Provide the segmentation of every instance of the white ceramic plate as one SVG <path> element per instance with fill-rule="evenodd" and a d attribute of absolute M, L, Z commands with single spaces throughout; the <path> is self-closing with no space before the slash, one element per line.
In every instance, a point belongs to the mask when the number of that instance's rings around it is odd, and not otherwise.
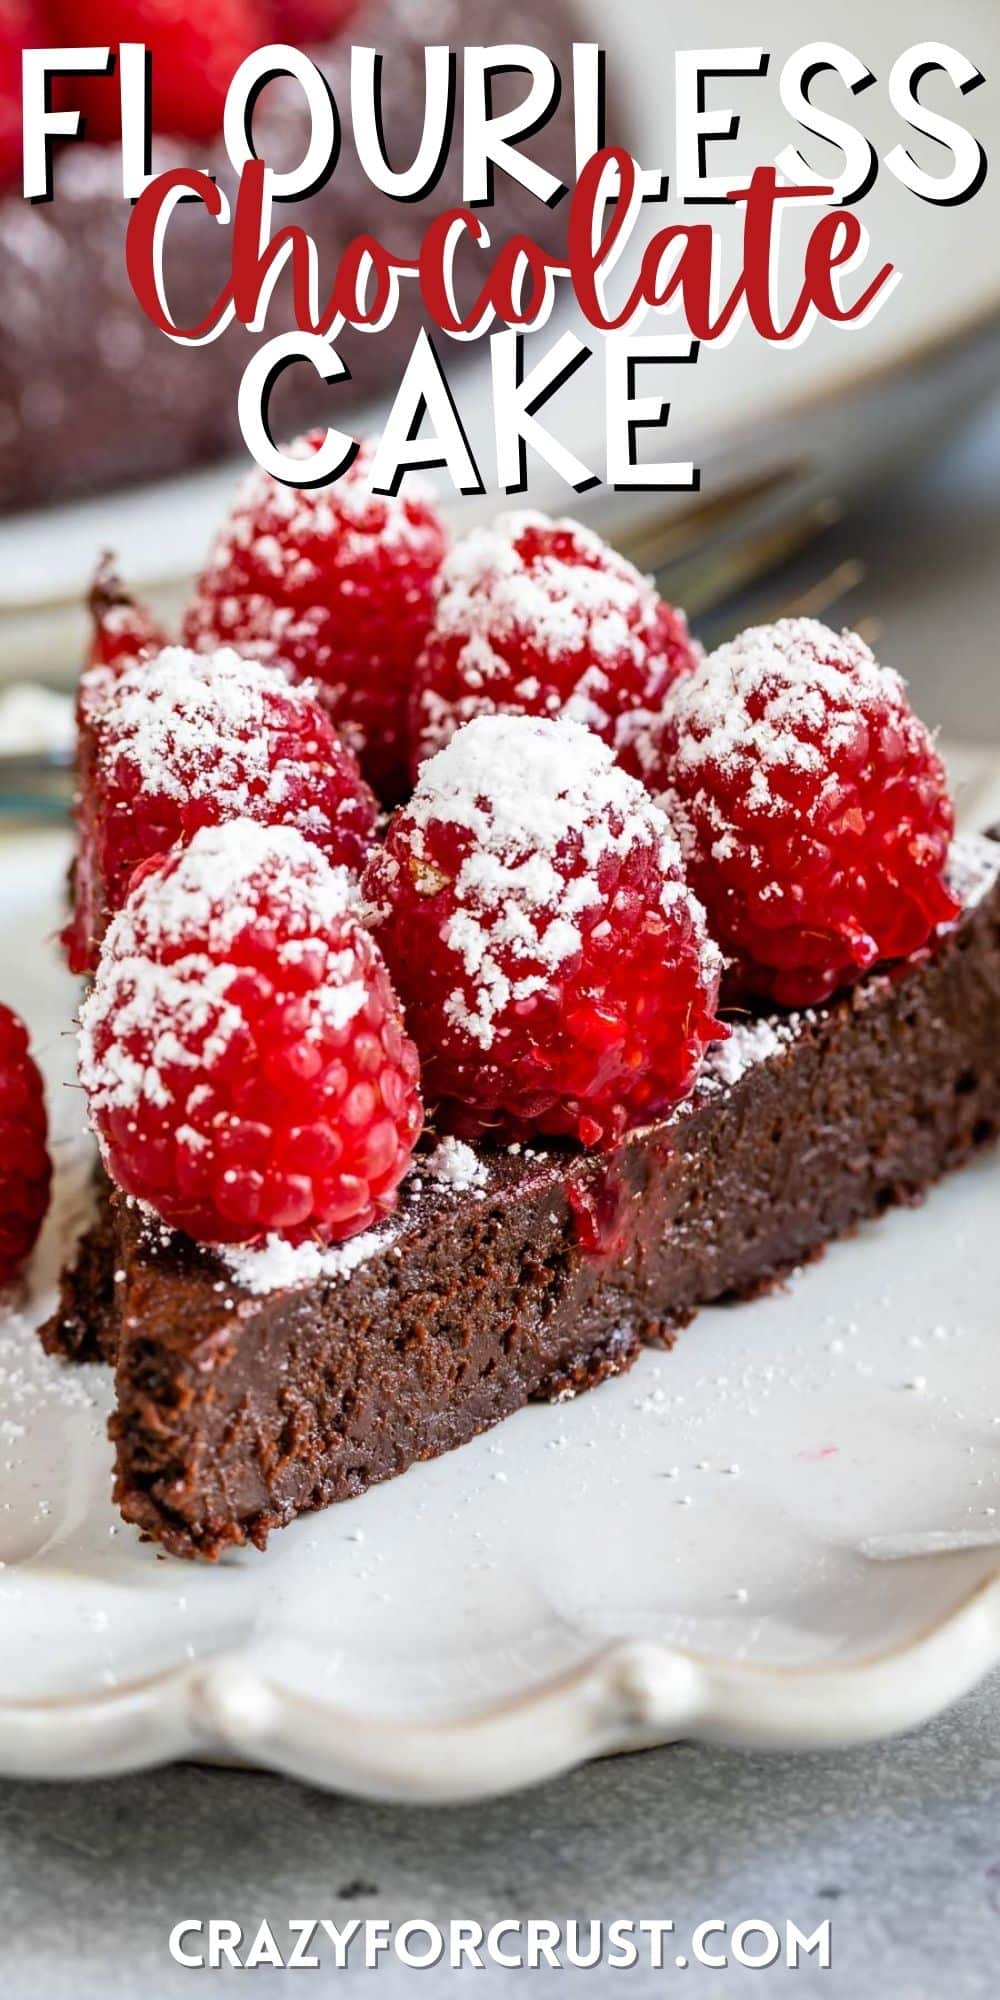
<path fill-rule="evenodd" d="M 866 328 L 845 331 L 822 323 L 799 348 L 768 348 L 744 325 L 729 346 L 703 351 L 697 365 L 645 375 L 640 390 L 672 398 L 668 455 L 699 462 L 705 497 L 780 472 L 785 506 L 797 511 L 820 491 L 840 494 L 873 476 L 995 389 L 1000 351 L 1000 232 L 988 228 L 990 189 L 958 208 L 935 208 L 911 194 L 883 167 L 859 210 L 872 241 L 866 271 L 891 258 L 903 278 L 884 309 Z M 831 33 L 866 60 L 878 81 L 853 101 L 852 113 L 883 157 L 908 134 L 888 104 L 887 77 L 894 58 L 922 38 L 943 35 L 979 65 L 987 80 L 955 109 L 955 89 L 941 76 L 928 78 L 921 90 L 928 105 L 964 119 L 985 142 L 996 129 L 1000 110 L 1000 11 L 977 0 L 951 0 L 944 29 L 938 0 L 839 0 L 758 0 L 749 25 L 744 0 L 702 0 L 695 30 L 683 9 L 664 7 L 663 0 L 578 0 L 585 29 L 604 46 L 642 164 L 673 173 L 674 50 L 679 47 L 729 48 L 758 43 L 772 55 L 767 78 L 718 78 L 706 86 L 710 108 L 733 107 L 742 121 L 735 142 L 711 152 L 711 171 L 730 169 L 736 182 L 791 143 L 800 144 L 818 172 L 837 166 L 839 155 L 803 135 L 781 109 L 777 79 L 790 53 Z M 52 678 L 76 672 L 87 627 L 81 601 L 101 547 L 116 548 L 129 581 L 153 595 L 166 617 L 176 612 L 227 505 L 240 462 L 0 523 L 0 674 Z M 448 359 L 458 402 L 489 489 L 483 501 L 458 503 L 464 521 L 497 508 L 487 353 L 479 347 Z M 603 467 L 604 427 L 601 357 L 597 352 L 546 408 L 545 419 L 600 475 Z M 642 219 L 650 233 L 667 219 L 710 220 L 726 238 L 725 283 L 734 280 L 743 219 L 737 208 L 680 210 L 672 203 L 668 215 L 651 204 Z M 537 458 L 530 465 L 532 502 L 577 512 L 579 504 Z M 816 217 L 811 209 L 783 226 L 783 301 L 795 278 L 795 250 Z M 814 86 L 814 98 L 829 110 L 846 116 L 846 88 L 829 76 Z M 923 167 L 939 171 L 940 150 L 908 135 Z M 660 499 L 612 501 L 617 518 L 665 502 Z M 357 429 L 378 430 L 380 410 L 357 414 Z M 600 489 L 583 504 L 602 516 L 610 501 Z M 539 353 L 556 337 L 556 322 L 537 336 Z"/>
<path fill-rule="evenodd" d="M 213 1568 L 168 1559 L 120 1522 L 110 1502 L 109 1377 L 101 1368 L 71 1369 L 43 1357 L 32 1328 L 51 1303 L 56 1264 L 81 1205 L 90 1158 L 72 1078 L 74 990 L 54 952 L 67 841 L 57 834 L 6 842 L 0 888 L 5 997 L 26 1014 L 48 1073 L 58 1165 L 57 1196 L 29 1292 L 0 1324 L 0 1770 L 59 1778 L 119 1770 L 180 1756 L 239 1757 L 354 1792 L 419 1800 L 479 1797 L 541 1778 L 591 1755 L 688 1734 L 752 1745 L 824 1746 L 906 1728 L 957 1698 L 1000 1656 L 1000 1232 L 1000 1156 L 982 1160 L 937 1189 L 922 1209 L 898 1213 L 833 1249 L 778 1296 L 748 1306 L 703 1312 L 669 1356 L 646 1354 L 630 1375 L 565 1406 L 531 1408 L 467 1448 L 275 1536 L 267 1553 L 236 1553 Z M 1000 770 L 971 752 L 954 760 L 970 825 L 1000 815 Z"/>

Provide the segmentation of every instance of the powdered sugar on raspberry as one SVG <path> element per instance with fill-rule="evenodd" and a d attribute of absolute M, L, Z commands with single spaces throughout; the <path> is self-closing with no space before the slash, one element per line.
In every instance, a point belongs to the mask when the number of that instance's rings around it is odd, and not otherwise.
<path fill-rule="evenodd" d="M 123 953 L 102 994 L 96 987 L 81 1009 L 80 1077 L 94 1112 L 134 1108 L 142 1100 L 164 1110 L 173 1100 L 163 1081 L 163 1071 L 184 1066 L 200 1069 L 203 1063 L 216 1061 L 240 1028 L 241 1015 L 224 997 L 234 977 L 233 967 L 216 965 L 203 954 L 191 954 L 175 970 L 151 967 L 124 925 L 111 950 Z M 145 1031 L 151 1021 L 157 1024 L 149 1061 L 139 1061 L 130 1053 L 129 1042 L 137 1031 Z M 95 1055 L 92 1035 L 106 1008 L 114 1017 L 114 1035 L 98 1061 Z M 197 1039 L 198 1055 L 191 1053 Z"/>
<path fill-rule="evenodd" d="M 272 768 L 267 735 L 272 712 L 269 702 L 277 686 L 290 707 L 306 716 L 312 699 L 307 689 L 291 687 L 273 668 L 247 659 L 229 647 L 204 655 L 173 645 L 124 672 L 103 717 L 103 756 L 127 755 L 151 791 L 176 800 L 211 796 L 225 800 L 225 810 L 235 815 L 249 808 L 252 786 L 264 784 L 277 805 L 284 789 L 281 768 Z"/>
<path fill-rule="evenodd" d="M 749 629 L 719 648 L 671 689 L 667 700 L 678 723 L 677 762 L 689 771 L 711 764 L 722 770 L 754 765 L 754 777 L 748 803 L 757 810 L 768 810 L 771 776 L 781 768 L 805 773 L 822 770 L 825 758 L 815 739 L 820 736 L 828 756 L 850 746 L 872 705 L 904 699 L 904 683 L 892 669 L 882 668 L 860 636 L 847 630 L 838 637 L 815 619 L 797 618 Z"/>
<path fill-rule="evenodd" d="M 643 745 L 642 767 L 676 821 L 692 881 L 730 963 L 727 994 L 795 1005 L 824 999 L 878 962 L 907 957 L 957 912 L 944 878 L 955 817 L 946 774 L 929 732 L 909 706 L 900 676 L 881 667 L 858 634 L 836 634 L 814 619 L 789 619 L 746 631 L 672 684 Z"/>
<path fill-rule="evenodd" d="M 600 658 L 610 658 L 624 650 L 639 658 L 642 644 L 627 620 L 634 608 L 639 577 L 622 559 L 614 556 L 598 535 L 576 521 L 552 521 L 538 512 L 523 510 L 501 515 L 492 526 L 475 531 L 456 544 L 443 566 L 438 629 L 446 634 L 467 635 L 466 655 L 487 671 L 495 660 L 489 635 L 524 629 L 543 653 L 556 658 L 585 644 Z M 537 559 L 529 570 L 516 545 L 527 530 L 551 528 L 571 532 L 576 547 L 592 561 L 571 564 L 550 553 Z"/>
<path fill-rule="evenodd" d="M 476 850 L 459 885 L 497 899 L 509 885 L 509 870 L 527 903 L 553 914 L 583 889 L 589 899 L 594 893 L 590 884 L 569 884 L 554 860 L 569 835 L 578 836 L 586 865 L 593 870 L 607 853 L 622 855 L 638 838 L 655 836 L 660 844 L 664 868 L 681 866 L 681 855 L 664 816 L 641 784 L 619 768 L 609 748 L 591 732 L 572 720 L 497 715 L 475 719 L 423 767 L 408 811 L 417 829 L 433 821 L 451 821 L 474 834 Z"/>
<path fill-rule="evenodd" d="M 407 715 L 414 665 L 432 616 L 438 573 L 447 545 L 446 529 L 426 482 L 408 477 L 397 496 L 372 491 L 373 449 L 365 445 L 348 471 L 330 486 L 295 489 L 257 470 L 242 483 L 232 512 L 217 539 L 184 622 L 184 637 L 201 652 L 229 643 L 251 657 L 284 666 L 294 678 L 320 681 L 325 705 L 376 791 L 393 803 L 407 790 Z M 318 441 L 314 434 L 289 448 L 293 457 L 309 458 Z"/>
<path fill-rule="evenodd" d="M 433 489 L 419 474 L 408 474 L 400 496 L 374 494 L 370 483 L 375 446 L 367 440 L 362 443 L 350 468 L 331 486 L 298 489 L 278 481 L 257 467 L 240 482 L 231 515 L 213 550 L 207 575 L 227 569 L 236 550 L 251 557 L 254 570 L 296 596 L 322 582 L 331 563 L 348 570 L 377 542 L 388 554 L 422 547 L 425 531 L 413 521 L 405 502 L 433 503 Z M 315 437 L 300 437 L 282 448 L 291 459 L 309 459 L 316 449 Z M 322 566 L 308 550 L 321 544 Z"/>
<path fill-rule="evenodd" d="M 657 645 L 652 633 L 658 602 L 652 583 L 580 522 L 551 519 L 530 509 L 507 513 L 457 542 L 443 564 L 433 634 L 434 644 L 459 642 L 455 659 L 465 692 L 444 700 L 430 679 L 420 691 L 421 731 L 425 751 L 445 741 L 457 725 L 514 700 L 530 711 L 543 697 L 538 677 L 531 673 L 510 687 L 511 669 L 505 650 L 511 642 L 526 643 L 541 660 L 556 666 L 568 658 L 585 661 L 572 691 L 562 697 L 554 686 L 543 695 L 549 714 L 561 713 L 602 733 L 612 730 L 619 714 L 614 681 L 627 664 L 639 670 Z M 572 536 L 572 562 L 552 548 L 525 556 L 520 539 L 535 532 Z M 687 632 L 681 615 L 676 613 L 680 631 Z"/>
<path fill-rule="evenodd" d="M 325 933 L 357 905 L 357 887 L 347 870 L 335 868 L 295 829 L 235 820 L 200 830 L 167 870 L 141 880 L 112 922 L 103 945 L 98 979 L 81 1010 L 80 1076 L 94 1113 L 134 1108 L 141 1100 L 161 1108 L 171 1101 L 163 1080 L 163 1071 L 211 1066 L 240 1030 L 243 1016 L 226 996 L 238 969 L 224 960 L 233 940 L 259 920 L 262 888 L 271 910 L 280 910 L 294 950 L 324 953 L 326 978 L 320 1004 L 335 1027 L 344 1026 L 364 1005 L 364 983 L 343 978 L 354 962 L 351 954 L 332 950 Z M 142 1062 L 132 1053 L 137 1035 L 148 1053 Z"/>
<path fill-rule="evenodd" d="M 617 765 L 607 745 L 571 720 L 499 715 L 478 717 L 423 766 L 408 812 L 414 826 L 413 853 L 420 858 L 423 830 L 432 822 L 450 822 L 473 835 L 472 849 L 462 861 L 454 886 L 458 907 L 447 923 L 443 938 L 475 985 L 475 1003 L 471 1010 L 460 987 L 448 1002 L 449 1016 L 487 1050 L 493 1042 L 495 1017 L 512 1002 L 527 998 L 545 983 L 537 971 L 512 979 L 507 968 L 512 956 L 554 971 L 581 950 L 582 936 L 575 918 L 601 898 L 596 872 L 603 858 L 624 856 L 636 842 L 654 843 L 664 875 L 679 878 L 682 856 L 665 817 L 640 784 Z M 570 839 L 578 846 L 584 872 L 567 875 L 563 850 Z M 680 879 L 666 879 L 663 886 L 663 906 L 688 893 Z"/>

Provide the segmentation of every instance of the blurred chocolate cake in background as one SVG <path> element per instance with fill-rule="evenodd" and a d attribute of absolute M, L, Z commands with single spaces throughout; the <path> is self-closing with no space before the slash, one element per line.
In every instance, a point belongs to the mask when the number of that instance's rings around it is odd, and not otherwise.
<path fill-rule="evenodd" d="M 119 146 L 84 135 L 57 152 L 52 202 L 29 205 L 9 177 L 0 206 L 0 507 L 7 510 L 52 502 L 198 465 L 239 447 L 236 387 L 254 343 L 293 324 L 287 291 L 277 287 L 264 335 L 250 336 L 236 324 L 205 348 L 173 344 L 145 318 L 130 290 L 123 248 L 130 207 L 122 198 Z M 348 78 L 351 42 L 382 52 L 383 126 L 391 159 L 402 168 L 414 157 L 424 119 L 424 46 L 525 42 L 548 50 L 566 84 L 552 121 L 530 141 L 531 155 L 571 184 L 574 166 L 570 72 L 573 23 L 567 0 L 364 0 L 309 0 L 308 23 L 340 20 L 340 33 L 309 49 L 330 81 L 341 114 L 342 146 L 335 172 L 323 190 L 278 215 L 306 227 L 318 243 L 321 293 L 331 285 L 342 250 L 354 236 L 369 231 L 406 259 L 414 255 L 431 216 L 461 202 L 460 102 L 453 146 L 438 185 L 423 202 L 394 202 L 371 187 L 351 148 Z M 272 425 L 277 436 L 395 387 L 423 314 L 416 284 L 408 283 L 394 322 L 375 337 L 349 329 L 335 342 L 352 380 L 326 388 L 307 365 L 286 370 L 272 396 Z M 230 237 L 196 204 L 186 204 L 172 217 L 164 265 L 168 294 L 178 323 L 200 319 L 227 277 Z M 255 116 L 256 149 L 275 167 L 301 159 L 307 115 L 297 86 L 275 82 L 262 94 Z M 562 209 L 551 210 L 498 172 L 492 208 L 483 211 L 494 244 L 523 229 L 545 244 L 559 245 L 565 228 Z M 153 171 L 186 162 L 206 169 L 230 192 L 235 180 L 221 141 L 164 135 L 154 140 Z M 272 0 L 263 33 L 253 35 L 254 47 L 269 39 L 301 42 L 302 0 Z M 47 41 L 92 41 L 92 33 L 72 32 L 72 8 L 52 0 Z M 498 78 L 494 106 L 523 97 L 525 78 Z M 109 20 L 100 33 L 126 38 Z"/>

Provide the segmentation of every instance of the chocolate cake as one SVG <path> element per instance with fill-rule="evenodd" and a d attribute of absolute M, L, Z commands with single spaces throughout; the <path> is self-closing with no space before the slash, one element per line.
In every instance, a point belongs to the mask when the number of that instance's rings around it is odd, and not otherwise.
<path fill-rule="evenodd" d="M 44 1337 L 50 1351 L 109 1360 L 116 1370 L 116 1498 L 124 1515 L 176 1555 L 216 1557 L 232 1544 L 265 1542 L 270 1529 L 461 1444 L 534 1399 L 563 1399 L 631 1366 L 643 1343 L 666 1345 L 703 1303 L 759 1294 L 832 1239 L 896 1203 L 912 1201 L 1000 1129 L 1000 845 L 978 839 L 956 843 L 951 884 L 965 907 L 932 945 L 897 967 L 870 975 L 848 993 L 806 1012 L 742 1019 L 709 1057 L 692 1097 L 660 1122 L 632 1132 L 613 1153 L 582 1156 L 551 1143 L 488 1153 L 449 1139 L 416 1160 L 394 1217 L 337 1248 L 212 1252 L 175 1233 L 119 1193 L 107 1189 Z"/>
<path fill-rule="evenodd" d="M 0 199 L 0 508 L 25 507 L 190 467 L 240 447 L 236 391 L 249 355 L 260 339 L 234 324 L 220 340 L 198 349 L 174 345 L 146 319 L 130 289 L 123 252 L 130 209 L 122 197 L 119 148 L 82 141 L 67 142 L 56 159 L 52 202 L 31 205 L 12 187 Z M 436 189 L 422 202 L 394 202 L 370 185 L 350 144 L 350 45 L 372 46 L 384 54 L 383 121 L 392 160 L 404 167 L 415 155 L 423 123 L 425 45 L 523 43 L 544 47 L 568 81 L 574 25 L 564 0 L 511 0 L 502 10 L 491 0 L 369 0 L 351 14 L 341 38 L 311 51 L 331 84 L 343 121 L 343 146 L 330 184 L 277 219 L 300 223 L 316 240 L 321 277 L 331 286 L 338 259 L 354 236 L 369 231 L 406 259 L 414 256 L 430 218 L 461 202 L 461 148 L 456 138 Z M 350 400 L 378 396 L 397 383 L 422 317 L 415 285 L 405 286 L 398 315 L 376 338 L 347 329 L 336 344 L 352 375 L 332 392 L 305 366 L 288 370 L 275 390 L 271 410 L 276 435 L 290 435 Z M 175 214 L 166 242 L 165 283 L 178 324 L 199 320 L 227 277 L 230 239 L 196 203 Z M 307 123 L 299 90 L 277 83 L 264 92 L 254 117 L 258 151 L 275 167 L 303 157 Z M 494 242 L 523 230 L 552 247 L 565 228 L 561 209 L 552 210 L 500 173 L 488 219 Z M 208 144 L 165 136 L 154 143 L 153 172 L 185 162 L 210 171 L 230 196 L 236 181 L 220 138 Z M 551 122 L 530 141 L 531 154 L 569 183 L 575 174 L 569 87 Z M 287 288 L 280 284 L 268 316 L 268 336 L 294 325 Z M 524 79 L 498 78 L 495 108 L 517 101 Z"/>

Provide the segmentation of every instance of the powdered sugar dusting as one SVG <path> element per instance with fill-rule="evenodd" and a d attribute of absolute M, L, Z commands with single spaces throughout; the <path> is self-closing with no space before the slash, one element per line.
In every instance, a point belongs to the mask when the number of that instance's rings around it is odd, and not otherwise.
<path fill-rule="evenodd" d="M 348 570 L 376 544 L 390 554 L 422 546 L 426 530 L 412 518 L 406 502 L 433 503 L 433 490 L 419 474 L 408 474 L 400 496 L 374 494 L 371 484 L 374 444 L 364 440 L 350 468 L 332 485 L 298 489 L 277 481 L 257 467 L 246 475 L 239 486 L 232 512 L 214 547 L 204 581 L 210 585 L 213 575 L 226 573 L 238 551 L 251 557 L 255 572 L 298 597 L 323 581 L 331 566 Z M 305 435 L 282 448 L 291 459 L 307 459 L 316 449 L 316 439 Z"/>
<path fill-rule="evenodd" d="M 402 1213 L 339 1245 L 328 1248 L 314 1242 L 293 1246 L 275 1234 L 256 1247 L 229 1246 L 214 1253 L 241 1289 L 258 1296 L 279 1289 L 311 1284 L 320 1279 L 343 1279 L 375 1257 L 393 1249 L 401 1237 L 428 1181 L 456 1195 L 482 1190 L 490 1183 L 490 1162 L 464 1141 L 446 1136 L 430 1155 L 417 1158 L 404 1188 L 410 1191 Z M 676 1107 L 670 1117 L 678 1121 L 689 1116 L 704 1098 L 734 1087 L 753 1069 L 783 1054 L 817 1022 L 814 1010 L 733 1021 L 729 1039 L 710 1048 L 693 1095 Z M 978 836 L 959 836 L 953 846 L 950 872 L 952 883 L 967 909 L 974 907 L 1000 875 L 1000 843 Z M 884 990 L 884 977 L 876 974 L 858 988 L 854 1004 L 861 1004 L 866 993 Z M 160 1220 L 151 1212 L 151 1224 L 162 1230 Z"/>
<path fill-rule="evenodd" d="M 133 1109 L 142 1099 L 163 1110 L 173 1101 L 163 1081 L 164 1071 L 216 1062 L 239 1031 L 242 1016 L 225 998 L 236 968 L 216 965 L 202 953 L 190 954 L 173 967 L 153 967 L 134 945 L 117 960 L 104 987 L 97 984 L 81 1010 L 80 1076 L 93 1111 Z M 95 1055 L 92 1031 L 112 1008 L 115 1031 L 98 1059 Z M 133 1050 L 140 1039 L 144 1050 L 140 1058 Z"/>
<path fill-rule="evenodd" d="M 232 815 L 248 810 L 253 795 L 264 791 L 277 807 L 281 803 L 282 769 L 272 766 L 268 741 L 276 685 L 289 706 L 307 716 L 312 704 L 309 692 L 277 679 L 274 668 L 249 660 L 228 647 L 203 655 L 173 645 L 128 669 L 108 691 L 102 715 L 102 757 L 111 760 L 125 754 L 150 790 L 177 801 L 212 796 L 223 800 Z"/>
<path fill-rule="evenodd" d="M 619 768 L 606 744 L 573 720 L 501 716 L 481 717 L 454 736 L 449 744 L 423 767 L 409 810 L 418 829 L 432 820 L 449 820 L 473 833 L 478 851 L 517 868 L 516 886 L 536 908 L 554 910 L 566 891 L 564 876 L 551 865 L 561 843 L 571 834 L 579 835 L 587 864 L 594 868 L 606 853 L 623 854 L 637 838 L 654 834 L 661 844 L 664 866 L 681 867 L 680 852 L 665 818 L 640 783 Z M 489 888 L 496 894 L 502 885 L 496 872 L 486 867 Z M 522 857 L 539 860 L 538 868 L 525 867 Z"/>
<path fill-rule="evenodd" d="M 223 1246 L 215 1252 L 240 1288 L 255 1295 L 312 1284 L 320 1280 L 342 1280 L 368 1262 L 392 1249 L 402 1231 L 403 1222 L 398 1215 L 340 1244 L 327 1247 L 311 1241 L 294 1246 L 275 1233 L 256 1246 Z M 457 1195 L 484 1189 L 490 1180 L 488 1164 L 468 1144 L 449 1136 L 441 1140 L 432 1154 L 415 1159 L 409 1182 L 416 1199 L 427 1176 L 444 1191 Z"/>
<path fill-rule="evenodd" d="M 477 717 L 424 765 L 409 810 L 414 856 L 426 854 L 423 832 L 431 822 L 449 822 L 474 836 L 453 885 L 458 906 L 448 920 L 442 937 L 474 985 L 474 1005 L 457 986 L 445 1009 L 485 1050 L 493 1043 L 495 1018 L 510 1002 L 528 998 L 543 986 L 545 974 L 566 965 L 583 947 L 579 916 L 601 898 L 595 872 L 607 857 L 623 857 L 638 843 L 655 844 L 663 877 L 663 908 L 689 894 L 681 879 L 681 855 L 667 820 L 640 783 L 622 771 L 605 743 L 574 721 L 497 715 Z M 566 843 L 574 843 L 584 863 L 584 872 L 566 876 Z M 525 963 L 524 976 L 511 978 L 510 959 Z"/>
<path fill-rule="evenodd" d="M 705 1074 L 721 1084 L 732 1087 L 750 1070 L 778 1053 L 794 1039 L 797 1028 L 797 1017 L 786 1019 L 767 1019 L 740 1021 L 730 1024 L 730 1035 L 727 1041 L 713 1045 L 706 1056 Z"/>
<path fill-rule="evenodd" d="M 544 654 L 560 657 L 587 644 L 600 660 L 628 650 L 638 659 L 642 644 L 627 619 L 644 581 L 625 560 L 612 554 L 599 536 L 575 520 L 556 521 L 529 509 L 502 514 L 492 525 L 473 532 L 457 543 L 443 566 L 437 625 L 441 633 L 465 635 L 478 663 L 488 672 L 489 634 L 525 630 Z M 571 564 L 548 552 L 528 567 L 517 547 L 519 538 L 533 528 L 570 533 L 577 548 L 591 560 Z"/>
<path fill-rule="evenodd" d="M 484 1160 L 479 1157 L 470 1145 L 452 1136 L 447 1136 L 441 1140 L 434 1153 L 418 1162 L 422 1172 L 430 1174 L 436 1181 L 458 1192 L 465 1192 L 485 1187 L 489 1179 L 488 1169 Z"/>
<path fill-rule="evenodd" d="M 837 635 L 815 619 L 797 618 L 748 629 L 704 659 L 690 675 L 679 678 L 665 701 L 673 725 L 676 760 L 681 767 L 692 770 L 709 763 L 722 770 L 752 767 L 753 777 L 748 804 L 761 811 L 769 809 L 772 776 L 781 768 L 802 773 L 822 771 L 825 759 L 817 738 L 830 756 L 850 747 L 873 704 L 904 700 L 903 682 L 893 670 L 881 667 L 862 638 L 850 631 Z"/>
<path fill-rule="evenodd" d="M 983 835 L 957 835 L 952 844 L 947 870 L 949 883 L 953 893 L 965 909 L 973 908 L 981 901 L 1000 875 L 1000 842 Z"/>
<path fill-rule="evenodd" d="M 579 521 L 554 520 L 530 509 L 501 515 L 491 526 L 476 530 L 458 542 L 443 563 L 431 645 L 457 643 L 455 660 L 464 692 L 444 700 L 430 681 L 421 688 L 421 742 L 428 751 L 444 743 L 457 725 L 512 703 L 563 715 L 605 734 L 615 725 L 618 702 L 615 689 L 624 668 L 641 669 L 652 685 L 666 671 L 656 621 L 659 602 L 652 583 Z M 511 689 L 507 648 L 524 643 L 540 662 L 579 664 L 574 686 L 568 693 L 553 686 L 544 690 L 532 674 Z M 552 545 L 523 552 L 522 537 L 571 537 L 573 560 Z M 687 638 L 683 615 L 675 612 L 676 633 Z"/>
<path fill-rule="evenodd" d="M 276 1290 L 313 1284 L 322 1279 L 333 1280 L 345 1278 L 373 1258 L 390 1248 L 398 1231 L 398 1224 L 389 1220 L 340 1244 L 327 1247 L 311 1242 L 293 1245 L 277 1234 L 271 1234 L 259 1246 L 226 1246 L 215 1252 L 241 1289 L 255 1295 L 263 1295 Z"/>
<path fill-rule="evenodd" d="M 696 1093 L 734 1086 L 753 1068 L 781 1054 L 818 1018 L 814 1010 L 808 1009 L 785 1014 L 731 1022 L 729 1039 L 708 1049 Z M 953 893 L 961 902 L 964 912 L 976 907 L 1000 876 L 1000 842 L 978 835 L 959 835 L 954 840 L 949 858 L 948 877 Z M 886 975 L 874 972 L 854 990 L 853 1004 L 860 1009 L 877 1000 L 886 991 Z"/>
<path fill-rule="evenodd" d="M 239 819 L 198 831 L 187 848 L 175 851 L 165 869 L 141 880 L 109 927 L 93 989 L 81 1008 L 80 1075 L 93 1111 L 126 1110 L 143 1101 L 161 1107 L 170 1101 L 163 1074 L 215 1062 L 242 1029 L 243 1013 L 226 996 L 240 968 L 225 961 L 231 944 L 260 918 L 262 898 L 283 913 L 293 949 L 323 952 L 327 982 L 319 1001 L 336 1027 L 345 1025 L 365 1002 L 364 984 L 343 974 L 354 966 L 353 955 L 330 949 L 328 933 L 356 904 L 356 886 L 346 870 L 335 868 L 298 831 Z"/>
<path fill-rule="evenodd" d="M 358 908 L 358 884 L 347 869 L 332 866 L 315 846 L 293 827 L 265 826 L 253 820 L 237 819 L 199 830 L 166 873 L 145 879 L 133 893 L 128 906 L 112 922 L 105 947 L 106 956 L 117 956 L 116 938 L 141 924 L 145 949 L 155 951 L 183 944 L 189 935 L 208 938 L 213 953 L 225 954 L 237 935 L 256 920 L 263 888 L 288 921 L 293 949 L 301 951 L 314 942 L 326 943 L 326 933 L 347 913 Z"/>

